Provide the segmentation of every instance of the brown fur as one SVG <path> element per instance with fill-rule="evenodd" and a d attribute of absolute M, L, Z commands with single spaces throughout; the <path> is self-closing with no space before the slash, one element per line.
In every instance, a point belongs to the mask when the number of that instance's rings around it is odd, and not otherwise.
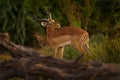
<path fill-rule="evenodd" d="M 55 22 L 52 22 L 51 19 L 49 23 L 51 23 L 45 27 L 47 28 L 46 31 L 47 29 L 46 34 L 46 40 L 51 48 L 53 52 L 53 56 L 56 57 L 56 54 L 58 50 L 60 54 L 60 58 L 63 58 L 64 47 L 67 45 L 71 45 L 75 48 L 82 54 L 88 52 L 90 52 L 89 45 L 88 47 L 89 36 L 88 32 L 82 29 L 73 27 L 71 26 L 67 26 L 60 28 L 58 26 Z"/>

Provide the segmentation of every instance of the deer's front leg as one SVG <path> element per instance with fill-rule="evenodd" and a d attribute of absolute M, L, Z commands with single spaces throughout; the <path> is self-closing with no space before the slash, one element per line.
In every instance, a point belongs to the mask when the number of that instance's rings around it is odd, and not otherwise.
<path fill-rule="evenodd" d="M 63 46 L 59 48 L 59 51 L 60 59 L 63 59 L 64 47 L 65 46 Z"/>
<path fill-rule="evenodd" d="M 54 59 L 56 56 L 57 52 L 57 48 L 55 47 L 53 49 L 52 47 L 52 52 Z"/>

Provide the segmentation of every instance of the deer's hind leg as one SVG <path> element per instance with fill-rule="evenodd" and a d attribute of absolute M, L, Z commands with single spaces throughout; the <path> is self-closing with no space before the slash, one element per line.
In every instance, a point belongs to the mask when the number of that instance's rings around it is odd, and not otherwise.
<path fill-rule="evenodd" d="M 90 49 L 88 44 L 89 42 L 89 36 L 87 35 L 85 35 L 83 42 L 82 41 L 81 45 L 85 53 L 92 53 L 91 49 Z"/>
<path fill-rule="evenodd" d="M 83 44 L 85 35 L 84 37 L 84 35 L 80 37 L 76 37 L 72 39 L 72 45 L 77 49 L 80 54 L 80 55 L 75 61 L 73 65 L 76 66 L 79 61 L 83 58 L 85 52 L 84 51 Z"/>
<path fill-rule="evenodd" d="M 71 39 L 72 43 L 71 43 L 76 50 L 81 54 L 85 53 L 84 52 L 84 50 L 82 46 L 83 38 L 82 40 L 83 36 L 81 37 L 76 37 L 78 36 L 75 37 Z"/>

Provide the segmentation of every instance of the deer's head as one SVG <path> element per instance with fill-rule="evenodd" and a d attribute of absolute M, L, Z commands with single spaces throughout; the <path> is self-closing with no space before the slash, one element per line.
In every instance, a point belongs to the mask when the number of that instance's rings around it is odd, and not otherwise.
<path fill-rule="evenodd" d="M 40 19 L 35 16 L 37 15 L 34 15 L 34 19 L 39 22 L 40 22 L 41 26 L 45 27 L 49 27 L 48 26 L 53 24 L 54 23 L 56 22 L 52 19 L 51 13 L 49 13 L 49 18 L 44 18 Z"/>

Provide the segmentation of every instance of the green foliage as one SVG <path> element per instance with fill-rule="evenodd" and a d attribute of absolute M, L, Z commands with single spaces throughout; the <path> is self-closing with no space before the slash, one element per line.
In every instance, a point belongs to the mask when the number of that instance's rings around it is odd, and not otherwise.
<path fill-rule="evenodd" d="M 106 50 L 108 54 L 105 55 L 107 59 L 105 61 L 107 62 L 120 63 L 120 59 L 119 61 L 120 58 L 120 54 L 119 56 L 120 52 L 120 38 L 118 39 L 114 39 L 110 40 L 112 39 L 107 39 L 105 44 Z"/>
<path fill-rule="evenodd" d="M 89 62 L 93 60 L 101 60 L 99 61 L 110 63 L 110 62 L 113 63 L 120 63 L 120 58 L 119 60 L 120 56 L 119 53 L 120 55 L 120 38 L 112 39 L 112 40 L 108 38 L 104 38 L 104 40 L 102 40 L 102 41 L 98 43 L 98 42 L 94 40 L 94 43 L 91 44 L 91 48 L 93 52 L 92 54 L 86 54 L 84 60 L 85 62 Z"/>
<path fill-rule="evenodd" d="M 118 0 L 96 0 L 95 7 L 94 6 L 93 11 L 90 18 L 89 27 L 90 25 L 92 29 L 96 31 L 96 29 L 100 32 L 104 32 L 110 34 L 107 32 L 114 30 L 112 29 L 116 27 L 114 26 L 120 22 L 120 1 Z M 116 36 L 114 35 L 109 35 L 112 36 Z M 118 29 L 117 27 L 118 30 L 120 27 L 120 25 Z"/>
<path fill-rule="evenodd" d="M 66 46 L 64 53 L 64 58 L 69 60 L 74 59 L 75 59 L 80 55 L 78 51 L 74 48 L 71 46 Z"/>
<path fill-rule="evenodd" d="M 34 31 L 39 32 L 44 34 L 46 32 L 43 30 L 41 30 L 40 25 L 39 27 L 38 23 L 33 20 L 33 15 L 36 14 L 40 17 L 47 17 L 47 13 L 45 12 L 51 12 L 55 21 L 59 23 L 64 26 L 65 25 L 72 25 L 76 27 L 80 27 L 88 29 L 89 32 L 91 33 L 95 33 L 95 31 L 101 31 L 106 33 L 110 31 L 112 31 L 112 29 L 118 29 L 120 28 L 118 24 L 119 24 L 120 20 L 120 10 L 119 12 L 120 6 L 120 1 L 118 0 L 62 0 L 58 1 L 54 0 L 52 2 L 49 0 L 44 1 L 42 0 L 16 0 L 0 0 L 0 11 L 1 9 L 0 16 L 0 31 L 3 32 L 9 32 L 11 36 L 13 41 L 20 44 L 23 44 L 27 41 L 25 40 L 29 40 L 31 33 L 32 35 L 31 31 Z M 109 35 L 112 36 L 114 35 Z M 117 24 L 117 28 L 116 26 Z"/>

